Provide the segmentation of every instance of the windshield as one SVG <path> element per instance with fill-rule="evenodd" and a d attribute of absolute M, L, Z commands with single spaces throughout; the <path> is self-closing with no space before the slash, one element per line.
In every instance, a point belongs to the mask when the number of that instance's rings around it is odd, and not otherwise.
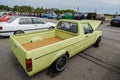
<path fill-rule="evenodd" d="M 17 17 L 15 16 L 13 17 L 12 17 L 6 22 L 9 23 L 10 23 L 14 21 Z"/>
<path fill-rule="evenodd" d="M 120 19 L 120 16 L 116 16 L 115 19 Z"/>

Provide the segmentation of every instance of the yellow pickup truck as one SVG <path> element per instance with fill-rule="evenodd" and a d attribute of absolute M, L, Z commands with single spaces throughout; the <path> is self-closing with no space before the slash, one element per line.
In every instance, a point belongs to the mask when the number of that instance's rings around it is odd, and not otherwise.
<path fill-rule="evenodd" d="M 76 54 L 92 45 L 98 47 L 101 40 L 102 35 L 102 31 L 95 31 L 95 29 L 99 26 L 101 22 L 100 21 L 88 20 L 83 20 L 79 21 L 75 20 L 60 20 L 57 24 L 55 29 L 51 30 L 37 32 L 31 33 L 25 33 L 17 35 L 11 35 L 10 38 L 10 47 L 12 51 L 15 55 L 22 66 L 28 75 L 31 76 L 38 72 L 39 72 L 49 67 L 56 71 L 63 71 L 66 67 L 69 57 L 70 58 Z"/>

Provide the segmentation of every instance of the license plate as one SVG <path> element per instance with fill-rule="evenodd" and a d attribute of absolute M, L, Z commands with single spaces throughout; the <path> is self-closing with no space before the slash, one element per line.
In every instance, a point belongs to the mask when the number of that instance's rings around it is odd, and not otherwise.
<path fill-rule="evenodd" d="M 118 21 L 114 21 L 114 23 L 118 23 Z"/>

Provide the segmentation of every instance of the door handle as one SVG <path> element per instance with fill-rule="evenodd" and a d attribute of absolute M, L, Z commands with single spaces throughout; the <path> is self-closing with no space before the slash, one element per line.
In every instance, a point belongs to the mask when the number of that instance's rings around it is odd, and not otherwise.
<path fill-rule="evenodd" d="M 87 36 L 89 35 L 85 36 L 85 38 L 89 37 Z"/>
<path fill-rule="evenodd" d="M 34 25 L 37 26 L 39 25 Z"/>

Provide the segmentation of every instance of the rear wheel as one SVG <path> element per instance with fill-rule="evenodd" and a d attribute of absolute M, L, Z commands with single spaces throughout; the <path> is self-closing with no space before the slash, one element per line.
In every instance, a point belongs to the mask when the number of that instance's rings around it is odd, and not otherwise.
<path fill-rule="evenodd" d="M 52 65 L 52 67 L 51 65 L 52 69 L 58 72 L 63 71 L 66 67 L 68 59 L 67 55 L 63 55 L 57 59 Z"/>
<path fill-rule="evenodd" d="M 15 31 L 14 34 L 14 35 L 19 34 L 21 34 L 25 32 L 21 30 L 17 30 L 19 31 Z"/>

